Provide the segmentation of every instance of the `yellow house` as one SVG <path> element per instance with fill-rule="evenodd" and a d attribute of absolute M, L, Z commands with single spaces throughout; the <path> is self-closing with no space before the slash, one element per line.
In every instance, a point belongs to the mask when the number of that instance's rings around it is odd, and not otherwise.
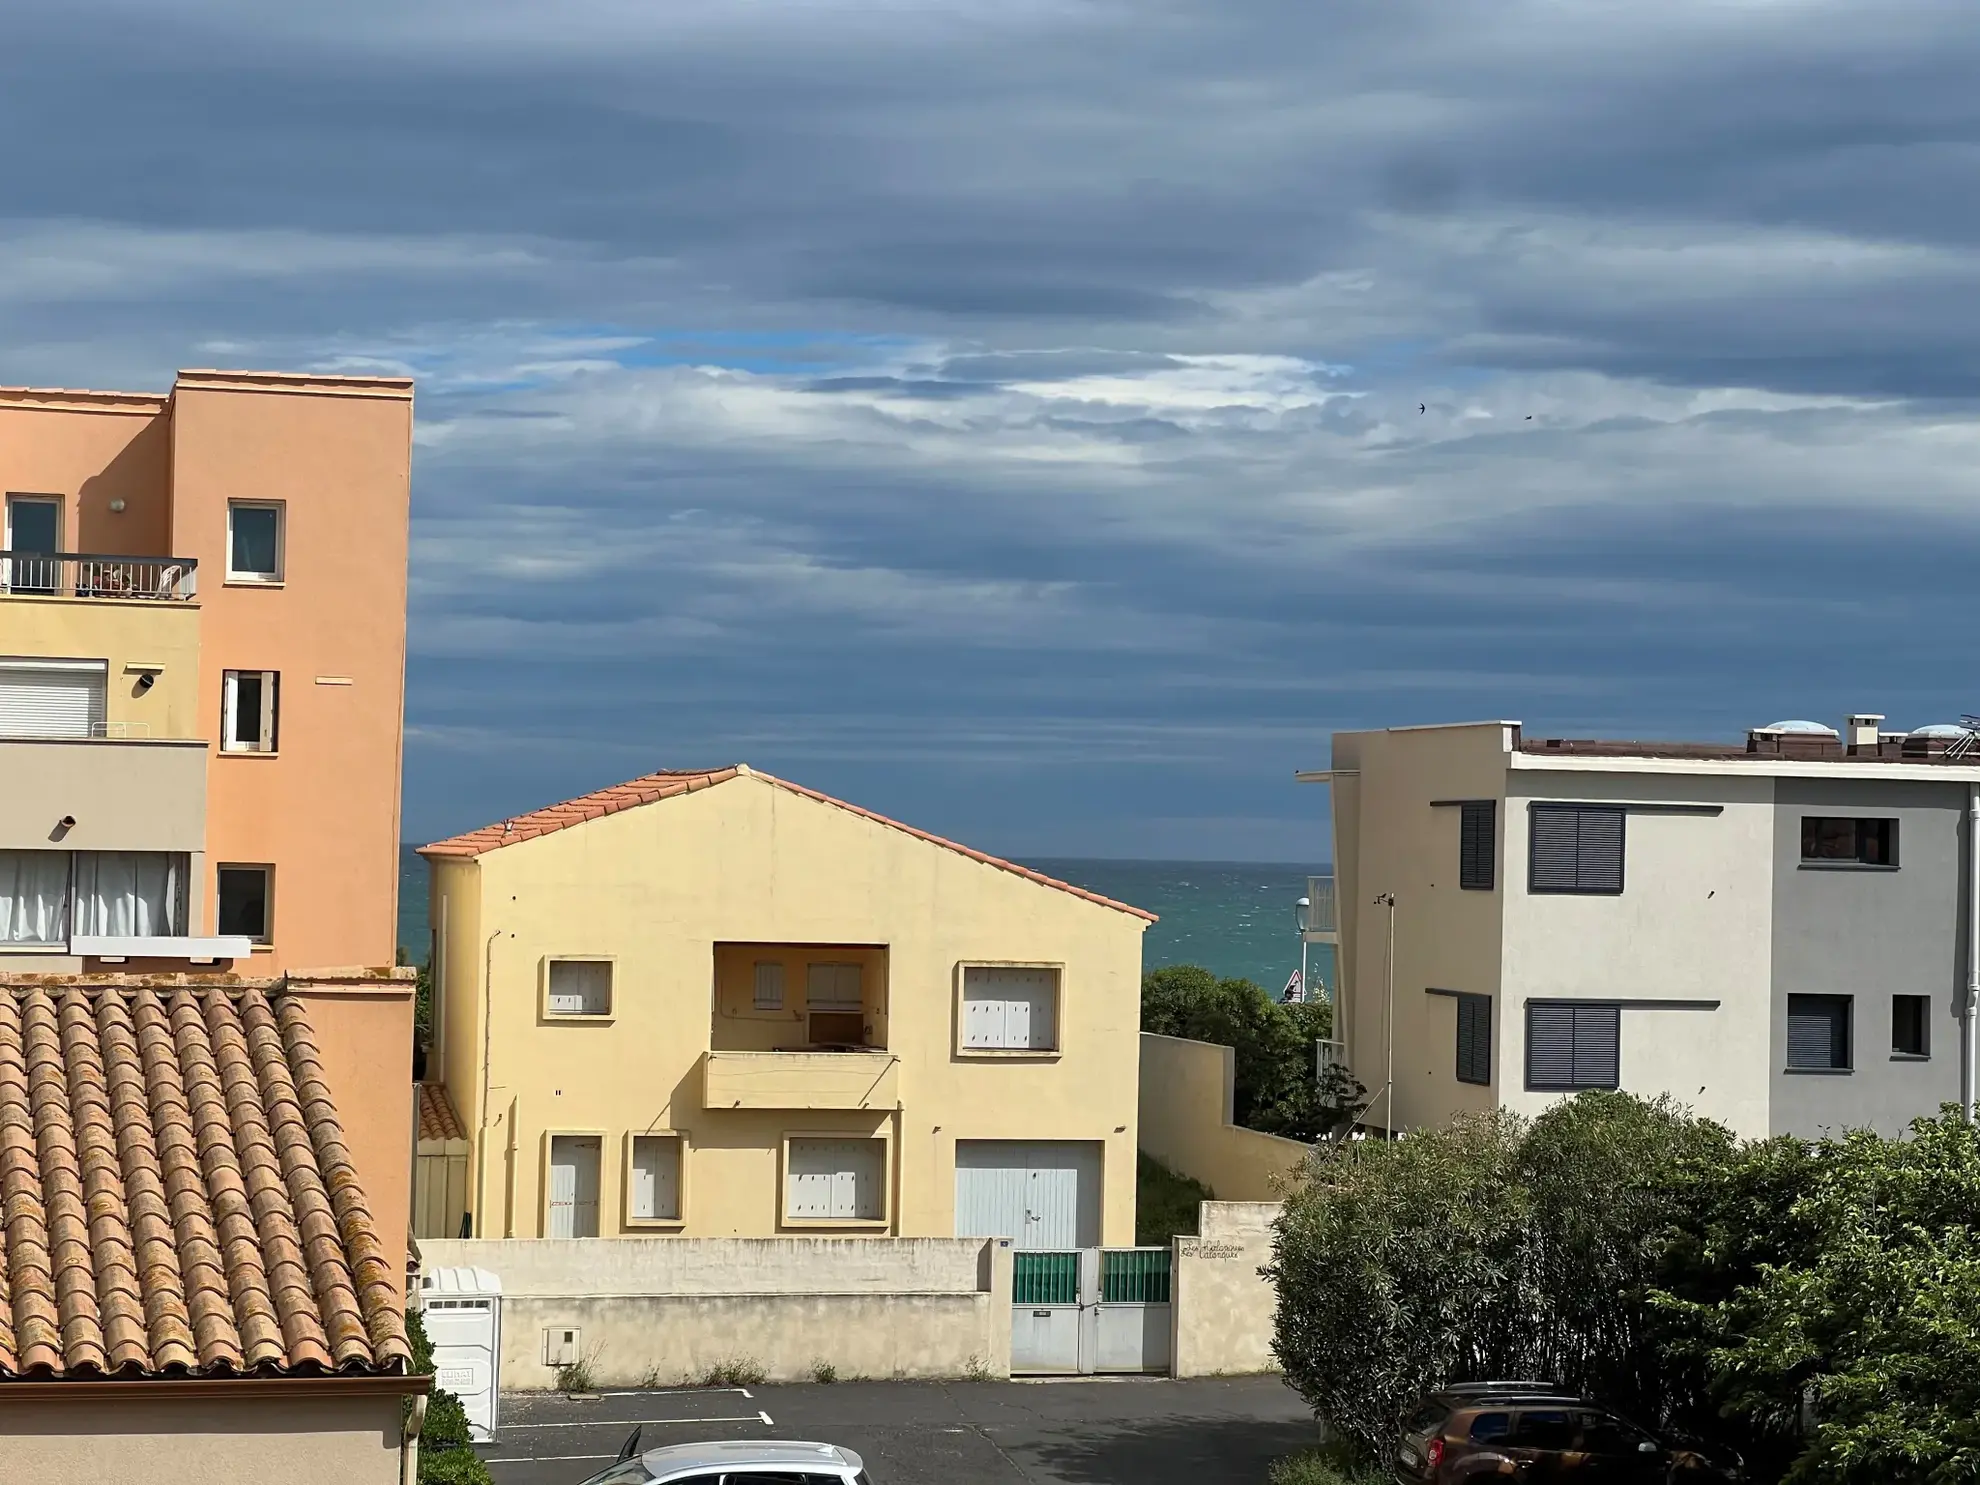
<path fill-rule="evenodd" d="M 432 1056 L 471 1148 L 465 1203 L 474 1236 L 769 1236 L 798 1233 L 1011 1237 L 1030 1250 L 1133 1243 L 1142 933 L 1151 915 L 739 765 L 717 771 L 660 773 L 430 845 L 437 1044 Z M 463 1215 L 421 1198 L 422 1235 L 458 1235 Z"/>

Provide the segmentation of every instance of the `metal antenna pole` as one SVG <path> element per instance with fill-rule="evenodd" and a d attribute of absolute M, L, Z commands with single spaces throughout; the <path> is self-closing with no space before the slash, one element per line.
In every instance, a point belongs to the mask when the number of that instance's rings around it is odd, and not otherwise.
<path fill-rule="evenodd" d="M 1394 1046 L 1393 1023 L 1394 996 L 1393 959 L 1394 955 L 1396 898 L 1394 893 L 1384 893 L 1375 900 L 1376 905 L 1387 905 L 1388 913 L 1385 960 L 1385 1046 L 1384 1119 L 1385 1138 L 1394 1138 L 1393 1097 L 1393 1058 Z"/>

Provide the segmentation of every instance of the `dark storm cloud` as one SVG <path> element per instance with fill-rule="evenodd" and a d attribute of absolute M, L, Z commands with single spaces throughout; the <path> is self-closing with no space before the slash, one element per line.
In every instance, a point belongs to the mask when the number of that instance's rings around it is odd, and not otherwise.
<path fill-rule="evenodd" d="M 1980 27 L 1938 3 L 1393 0 L 934 0 L 657 7 L 628 0 L 277 7 L 223 0 L 161 8 L 131 0 L 22 10 L 0 62 L 0 379 L 161 386 L 178 363 L 408 369 L 420 375 L 408 823 L 445 830 L 661 762 L 755 760 L 1007 849 L 1313 854 L 1312 802 L 1283 783 L 1331 727 L 1510 713 L 1559 729 L 1690 731 L 1865 704 L 1925 719 L 1980 702 L 1945 692 L 1975 540 L 1973 402 L 1980 382 Z"/>

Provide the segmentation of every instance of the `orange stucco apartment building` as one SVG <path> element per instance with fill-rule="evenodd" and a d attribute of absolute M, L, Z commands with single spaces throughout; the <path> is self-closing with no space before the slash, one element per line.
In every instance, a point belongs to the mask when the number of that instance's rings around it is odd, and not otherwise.
<path fill-rule="evenodd" d="M 428 1385 L 411 1374 L 404 1317 L 413 1141 L 412 970 L 394 970 L 412 393 L 408 380 L 188 370 L 165 395 L 0 388 L 0 1178 L 0 1475 L 11 1485 L 126 1477 L 163 1485 L 254 1479 L 372 1485 L 398 1481 L 415 1448 L 401 1405 Z"/>

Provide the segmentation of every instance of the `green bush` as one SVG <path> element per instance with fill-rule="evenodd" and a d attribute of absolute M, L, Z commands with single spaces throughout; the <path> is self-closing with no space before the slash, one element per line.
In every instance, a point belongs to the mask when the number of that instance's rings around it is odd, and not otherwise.
<path fill-rule="evenodd" d="M 1177 1173 L 1146 1153 L 1137 1153 L 1136 1244 L 1140 1246 L 1166 1246 L 1174 1236 L 1197 1234 L 1200 1202 L 1214 1199 L 1210 1188 L 1191 1178 Z"/>
<path fill-rule="evenodd" d="M 1340 1446 L 1324 1446 L 1303 1451 L 1274 1461 L 1268 1472 L 1268 1485 L 1392 1485 L 1392 1478 L 1387 1472 L 1357 1459 Z"/>
<path fill-rule="evenodd" d="M 1745 1143 L 1668 1103 L 1597 1092 L 1560 1103 L 1532 1122 L 1498 1112 L 1400 1138 L 1322 1149 L 1288 1200 L 1275 1240 L 1276 1351 L 1287 1376 L 1334 1435 L 1365 1456 L 1383 1457 L 1419 1397 L 1452 1380 L 1540 1377 L 1598 1398 L 1641 1422 L 1745 1457 L 1751 1479 L 1827 1485 L 1946 1485 L 1980 1477 L 1980 1137 L 1951 1110 L 1892 1140 L 1863 1131 L 1816 1143 L 1785 1138 Z"/>
<path fill-rule="evenodd" d="M 493 1485 L 492 1477 L 485 1462 L 469 1447 L 458 1447 L 436 1452 L 422 1448 L 419 1461 L 419 1485 Z"/>

